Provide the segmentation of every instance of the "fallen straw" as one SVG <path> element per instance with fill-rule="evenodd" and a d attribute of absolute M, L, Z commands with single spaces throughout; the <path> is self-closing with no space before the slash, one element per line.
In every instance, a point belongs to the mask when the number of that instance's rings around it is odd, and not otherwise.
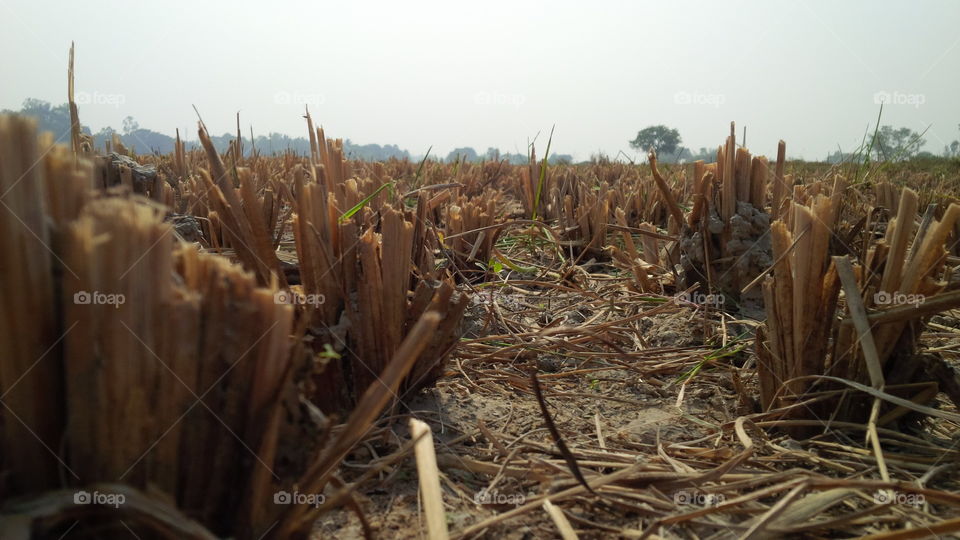
<path fill-rule="evenodd" d="M 447 526 L 445 517 L 436 456 L 434 448 L 431 430 L 427 424 L 415 418 L 411 418 L 409 423 L 412 437 L 416 439 L 415 452 L 421 495 L 424 501 L 424 510 L 426 514 L 429 538 L 433 540 L 441 540 L 449 538 Z"/>
<path fill-rule="evenodd" d="M 561 509 L 551 503 L 549 499 L 543 501 L 543 507 L 546 511 L 560 532 L 560 535 L 563 540 L 577 540 L 578 536 L 571 525 L 569 521 L 564 514 Z"/>

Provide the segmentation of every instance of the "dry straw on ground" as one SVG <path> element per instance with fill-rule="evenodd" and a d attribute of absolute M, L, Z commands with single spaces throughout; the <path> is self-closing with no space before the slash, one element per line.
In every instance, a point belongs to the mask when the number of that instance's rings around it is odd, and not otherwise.
<path fill-rule="evenodd" d="M 373 164 L 348 160 L 307 114 L 311 155 L 262 156 L 239 138 L 222 154 L 200 124 L 200 149 L 179 140 L 173 155 L 135 157 L 158 173 L 152 183 L 138 186 L 130 169 L 109 170 L 75 128 L 70 151 L 36 135 L 32 121 L 0 116 L 0 318 L 0 455 L 3 534 L 38 538 L 123 533 L 127 527 L 140 537 L 414 537 L 506 537 L 767 538 L 834 535 L 903 538 L 959 532 L 956 360 L 959 294 L 952 283 L 960 208 L 932 197 L 944 182 L 929 178 L 917 192 L 882 180 L 871 189 L 834 175 L 813 179 L 802 165 L 786 161 L 782 141 L 775 165 L 739 146 L 731 131 L 714 164 L 623 164 L 554 165 L 531 154 L 528 165 L 390 161 Z M 123 507 L 72 502 L 79 491 L 124 496 Z M 284 504 L 284 494 L 313 495 L 312 504 Z M 186 241 L 180 224 L 194 224 L 199 235 Z M 893 298 L 924 299 L 900 306 Z"/>

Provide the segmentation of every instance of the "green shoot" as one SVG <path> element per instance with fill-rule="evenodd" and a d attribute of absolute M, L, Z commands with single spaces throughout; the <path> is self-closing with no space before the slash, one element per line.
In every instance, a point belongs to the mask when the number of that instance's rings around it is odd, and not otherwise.
<path fill-rule="evenodd" d="M 339 223 L 343 223 L 351 218 L 383 190 L 388 187 L 392 188 L 394 183 L 392 180 L 391 182 L 387 182 L 378 187 L 376 190 L 343 214 L 339 218 Z"/>
<path fill-rule="evenodd" d="M 537 210 L 539 206 L 546 177 L 550 148 L 555 127 L 555 124 L 551 129 L 551 133 L 549 137 L 546 150 L 539 173 L 538 183 L 533 207 L 532 220 L 537 220 Z"/>

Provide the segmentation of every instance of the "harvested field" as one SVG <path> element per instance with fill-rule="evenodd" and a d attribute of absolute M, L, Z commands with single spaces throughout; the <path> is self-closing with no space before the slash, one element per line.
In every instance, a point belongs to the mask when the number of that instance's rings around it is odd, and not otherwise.
<path fill-rule="evenodd" d="M 217 151 L 202 120 L 196 127 L 201 147 L 162 155 L 137 155 L 117 144 L 95 149 L 77 128 L 64 146 L 25 116 L 0 115 L 0 535 L 4 538 L 444 538 L 917 538 L 960 535 L 960 168 L 948 161 L 946 172 L 866 162 L 836 166 L 789 161 L 782 140 L 778 157 L 755 156 L 738 140 L 734 124 L 718 127 L 716 159 L 685 164 L 609 162 L 554 164 L 531 148 L 528 162 L 352 161 L 307 111 L 310 155 L 246 152 L 239 137 L 226 153 Z"/>

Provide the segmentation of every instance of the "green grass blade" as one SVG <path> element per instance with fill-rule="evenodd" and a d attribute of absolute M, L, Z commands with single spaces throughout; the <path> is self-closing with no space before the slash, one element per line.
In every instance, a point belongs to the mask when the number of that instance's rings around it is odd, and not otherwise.
<path fill-rule="evenodd" d="M 421 173 L 425 163 L 429 156 L 432 149 L 432 144 L 428 149 L 428 150 L 424 157 L 421 161 L 418 167 L 417 171 L 415 175 L 415 180 L 419 180 Z"/>
<path fill-rule="evenodd" d="M 352 217 L 372 200 L 378 194 L 385 189 L 392 186 L 394 182 L 387 182 L 378 187 L 375 191 L 366 197 L 353 207 L 340 216 L 339 222 L 343 223 Z"/>
<path fill-rule="evenodd" d="M 551 129 L 551 131 L 540 171 L 532 215 L 531 219 L 536 220 L 537 216 L 537 210 L 539 206 L 544 185 L 547 171 L 550 148 L 555 127 L 555 124 Z"/>
<path fill-rule="evenodd" d="M 498 252 L 495 256 L 496 258 L 510 269 L 516 272 L 523 273 L 531 273 L 536 272 L 537 269 L 533 267 L 522 267 L 512 262 L 507 256 L 503 254 Z"/>
<path fill-rule="evenodd" d="M 869 167 L 870 155 L 877 140 L 882 116 L 883 103 L 881 103 L 875 128 L 874 133 L 869 145 L 866 150 L 865 158 L 858 167 L 857 173 L 855 179 L 855 183 L 859 183 L 861 181 L 860 174 L 863 167 Z M 864 175 L 862 180 L 865 181 L 868 173 Z"/>

